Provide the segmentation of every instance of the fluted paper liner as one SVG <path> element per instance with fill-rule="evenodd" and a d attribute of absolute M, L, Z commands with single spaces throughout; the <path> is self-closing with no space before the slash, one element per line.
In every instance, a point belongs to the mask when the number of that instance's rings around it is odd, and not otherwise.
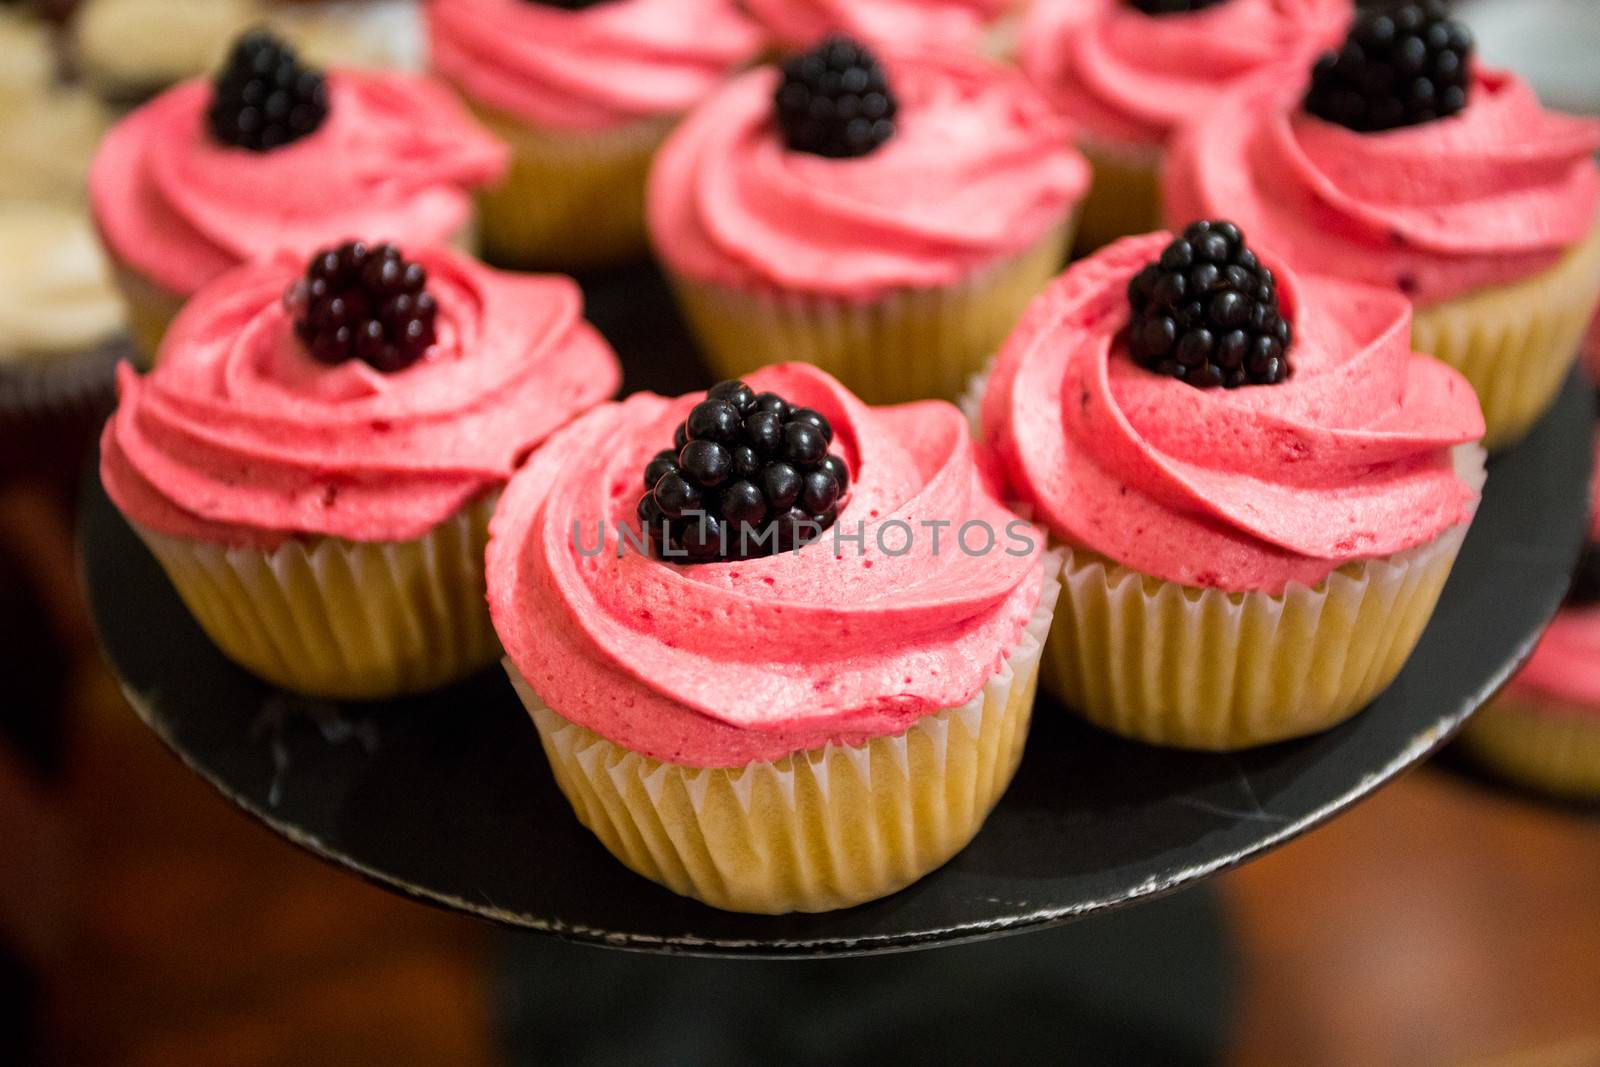
<path fill-rule="evenodd" d="M 533 718 L 557 782 L 582 823 L 628 868 L 678 893 L 727 910 L 758 913 L 817 912 L 846 907 L 894 893 L 945 863 L 971 840 L 1012 778 L 1021 756 L 1033 707 L 1041 648 L 1057 598 L 1059 558 L 1047 554 L 1040 602 L 1002 666 L 970 702 L 925 716 L 902 734 L 855 746 L 836 744 L 734 769 L 696 767 L 657 761 L 630 751 L 564 719 L 542 702 L 508 658 L 506 668 Z"/>
<path fill-rule="evenodd" d="M 467 103 L 485 126 L 512 148 L 511 168 L 503 182 L 478 193 L 484 256 L 496 264 L 569 270 L 615 265 L 643 257 L 648 249 L 644 212 L 646 182 L 653 155 L 676 123 L 672 118 L 642 119 L 597 132 L 534 129 L 511 117 L 469 99 Z"/>
<path fill-rule="evenodd" d="M 720 378 L 736 378 L 781 359 L 812 363 L 835 377 L 867 404 L 888 404 L 928 398 L 956 399 L 972 375 L 982 369 L 1032 300 L 1060 269 L 1073 228 L 1071 221 L 1047 234 L 1027 250 L 954 285 L 929 289 L 903 289 L 864 304 L 813 293 L 747 291 L 673 275 L 672 286 L 713 372 Z"/>
<path fill-rule="evenodd" d="M 1391 556 L 1345 564 L 1313 588 L 1294 582 L 1281 594 L 1203 589 L 1150 577 L 1093 553 L 1051 540 L 1051 547 L 1063 554 L 1063 600 L 1046 643 L 1042 673 L 1044 687 L 1094 724 L 1123 736 L 1154 744 L 1205 750 L 1242 749 L 1326 730 L 1354 714 L 1390 684 L 1410 654 L 1431 615 L 1470 525 L 1470 519 L 1422 545 Z M 1452 455 L 1460 478 L 1477 491 L 1485 484 L 1484 449 L 1477 444 L 1457 446 Z M 981 441 L 981 402 L 988 375 L 975 376 L 960 402 L 976 440 Z"/>
<path fill-rule="evenodd" d="M 1600 715 L 1586 707 L 1563 707 L 1560 702 L 1515 690 L 1503 693 L 1470 719 L 1461 736 L 1462 745 L 1476 761 L 1508 780 L 1558 796 L 1576 799 L 1600 799 Z"/>
<path fill-rule="evenodd" d="M 356 542 L 329 537 L 287 541 L 272 550 L 234 547 L 174 537 L 134 524 L 134 529 L 160 562 L 193 616 L 226 656 L 253 673 L 285 689 L 313 696 L 342 699 L 377 699 L 427 691 L 465 677 L 493 663 L 502 653 L 487 613 L 484 566 L 487 527 L 496 496 L 492 494 L 467 507 L 420 539 L 402 542 Z"/>
<path fill-rule="evenodd" d="M 1416 309 L 1413 324 L 1413 348 L 1433 355 L 1460 371 L 1478 394 L 1486 422 L 1484 445 L 1492 451 L 1517 443 L 1549 407 L 1579 353 L 1600 293 L 1600 229 L 1598 225 L 1593 234 L 1547 271 L 1529 279 Z"/>

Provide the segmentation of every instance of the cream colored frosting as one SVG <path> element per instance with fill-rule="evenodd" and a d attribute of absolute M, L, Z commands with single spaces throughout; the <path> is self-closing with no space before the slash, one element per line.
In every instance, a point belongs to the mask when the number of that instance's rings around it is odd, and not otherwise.
<path fill-rule="evenodd" d="M 108 338 L 122 326 L 122 305 L 111 283 L 110 272 L 85 213 L 55 203 L 0 200 L 0 363 L 79 351 Z"/>
<path fill-rule="evenodd" d="M 69 204 L 83 203 L 86 174 L 95 147 L 110 123 L 109 114 L 88 93 L 58 84 L 55 71 L 55 57 L 46 24 L 0 11 L 0 155 L 0 201 L 16 199 L 44 199 Z"/>

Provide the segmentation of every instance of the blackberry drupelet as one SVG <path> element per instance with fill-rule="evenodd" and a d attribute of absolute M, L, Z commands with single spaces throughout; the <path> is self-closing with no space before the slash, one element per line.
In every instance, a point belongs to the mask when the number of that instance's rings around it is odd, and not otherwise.
<path fill-rule="evenodd" d="M 843 459 L 827 451 L 834 434 L 827 420 L 813 409 L 797 408 L 773 393 L 756 394 L 743 381 L 731 380 L 717 384 L 676 429 L 673 448 L 661 451 L 647 463 L 637 515 L 656 552 L 673 561 L 698 562 L 759 558 L 807 544 L 833 525 L 850 480 Z"/>
<path fill-rule="evenodd" d="M 328 116 L 329 100 L 326 80 L 321 72 L 302 65 L 292 48 L 265 30 L 255 30 L 237 40 L 214 85 L 212 100 L 207 114 L 210 131 L 220 143 L 263 153 L 292 143 L 316 131 Z"/>
<path fill-rule="evenodd" d="M 1256 259 L 1237 226 L 1225 221 L 1198 221 L 1164 249 L 1159 259 L 1140 270 L 1128 284 L 1128 297 L 1134 312 L 1127 333 L 1130 352 L 1138 365 L 1203 388 L 1281 383 L 1288 375 L 1292 328 L 1281 313 L 1273 273 Z"/>
<path fill-rule="evenodd" d="M 329 365 L 356 357 L 386 374 L 402 370 L 419 360 L 434 341 L 437 307 L 433 296 L 426 291 L 427 272 L 420 265 L 407 262 L 394 246 L 352 242 L 318 252 L 311 260 L 305 277 L 291 288 L 287 301 L 294 316 L 296 332 L 314 359 Z"/>
<path fill-rule="evenodd" d="M 1304 105 L 1309 113 L 1359 132 L 1376 132 L 1421 124 L 1456 114 L 1467 106 L 1473 45 L 1470 30 L 1452 18 L 1443 0 L 1424 0 L 1360 10 L 1343 46 L 1318 58 Z"/>
<path fill-rule="evenodd" d="M 1158 15 L 1195 12 L 1216 5 L 1223 0 L 1127 0 L 1136 8 L 1147 15 Z"/>
<path fill-rule="evenodd" d="M 785 59 L 775 101 L 779 125 L 789 149 L 834 158 L 853 158 L 867 155 L 893 137 L 898 106 L 879 61 L 861 44 L 846 36 L 832 35 L 810 51 Z"/>

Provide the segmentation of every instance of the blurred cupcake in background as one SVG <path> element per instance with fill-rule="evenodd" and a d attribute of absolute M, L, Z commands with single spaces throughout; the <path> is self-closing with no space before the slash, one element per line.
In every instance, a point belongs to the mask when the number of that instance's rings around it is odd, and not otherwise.
<path fill-rule="evenodd" d="M 86 210 L 85 179 L 95 146 L 109 124 L 109 116 L 90 94 L 61 80 L 52 26 L 20 12 L 0 9 L 0 175 L 0 468 L 10 473 L 76 472 L 78 455 L 114 398 L 113 364 L 127 354 L 121 306 Z"/>
<path fill-rule="evenodd" d="M 1095 168 L 1079 231 L 1078 247 L 1087 252 L 1119 237 L 1146 232 L 1160 226 L 1158 175 L 1168 145 L 1176 130 L 1213 106 L 1219 93 L 1251 78 L 1298 74 L 1317 53 L 1341 40 L 1351 18 L 1352 0 L 1034 0 L 1024 19 L 1018 51 L 1023 70 L 1077 127 L 1078 143 Z"/>
<path fill-rule="evenodd" d="M 465 111 L 444 86 L 420 77 L 392 72 L 336 70 L 327 74 L 301 64 L 292 49 L 265 32 L 251 32 L 238 42 L 214 84 L 197 79 L 170 90 L 118 122 L 101 145 L 90 177 L 90 192 L 96 221 L 128 303 L 130 323 L 145 353 L 150 354 L 185 299 L 214 278 L 250 258 L 282 249 L 305 255 L 341 234 L 366 233 L 409 243 L 474 243 L 473 189 L 501 177 L 506 166 L 506 150 Z"/>
<path fill-rule="evenodd" d="M 1170 155 L 1164 179 L 1165 209 L 1171 226 L 1223 212 L 1300 269 L 1393 288 L 1414 303 L 1413 345 L 1455 367 L 1471 382 L 1483 406 L 1490 450 L 1515 444 L 1548 407 L 1578 355 L 1600 292 L 1600 121 L 1550 112 L 1517 75 L 1477 65 L 1471 35 L 1438 0 L 1364 10 L 1345 44 L 1289 79 L 1248 87 L 1225 100 L 1181 134 Z"/>
<path fill-rule="evenodd" d="M 432 63 L 492 130 L 512 147 L 510 175 L 480 195 L 484 253 L 493 261 L 511 265 L 575 269 L 605 266 L 641 257 L 647 251 L 643 213 L 645 179 L 654 152 L 680 118 L 735 71 L 757 58 L 763 35 L 732 0 L 433 0 L 427 10 Z"/>
<path fill-rule="evenodd" d="M 1058 560 L 1034 529 L 1001 506 L 979 477 L 964 418 L 946 402 L 871 409 L 815 367 L 785 363 L 686 397 L 641 394 L 598 408 L 552 439 L 513 480 L 492 523 L 488 563 L 491 614 L 506 650 L 506 668 L 532 716 L 557 782 L 585 826 L 627 867 L 677 892 L 723 909 L 761 913 L 828 911 L 887 895 L 926 875 L 968 844 L 1013 778 L 1031 721 L 1041 645 L 1056 601 Z M 931 521 L 949 527 L 943 540 L 927 535 Z"/>
<path fill-rule="evenodd" d="M 282 253 L 227 273 L 200 292 L 177 319 L 149 376 L 120 369 L 121 402 L 102 435 L 101 474 L 107 492 L 163 567 L 202 628 L 231 660 L 281 687 L 314 696 L 375 699 L 431 689 L 489 665 L 499 653 L 486 610 L 482 559 L 489 516 L 506 481 L 531 450 L 571 418 L 615 393 L 621 372 L 611 349 L 582 316 L 582 295 L 570 278 L 500 274 L 453 250 L 350 243 L 305 258 Z"/>
<path fill-rule="evenodd" d="M 1088 165 L 1071 145 L 1068 126 L 1015 70 L 959 52 L 875 54 L 849 38 L 831 37 L 809 52 L 742 75 L 698 108 L 662 149 L 650 178 L 649 215 L 652 241 L 707 357 L 718 376 L 736 377 L 776 357 L 813 362 L 872 404 L 959 395 L 1062 261 L 1088 180 Z"/>
<path fill-rule="evenodd" d="M 425 46 L 419 0 L 85 0 L 72 23 L 73 56 L 90 85 L 107 100 L 122 104 L 137 104 L 184 80 L 206 74 L 222 62 L 235 38 L 250 29 L 266 25 L 298 47 L 311 63 L 342 67 L 387 67 L 415 71 L 423 69 Z"/>
<path fill-rule="evenodd" d="M 1596 507 L 1586 549 L 1566 601 L 1525 666 L 1500 693 L 1471 719 L 1461 735 L 1461 744 L 1480 764 L 1513 782 L 1559 796 L 1582 800 L 1600 800 L 1600 509 Z M 1600 465 L 1590 495 L 1600 490 Z M 1600 464 L 1599 443 L 1595 460 Z"/>
<path fill-rule="evenodd" d="M 1409 304 L 1392 290 L 1294 274 L 1251 247 L 1232 223 L 1207 220 L 1176 235 L 1159 233 L 1121 240 L 1070 267 L 1030 308 L 968 412 L 979 416 L 986 467 L 1066 552 L 1062 602 L 1046 648 L 1044 678 L 1065 702 L 1100 727 L 1133 739 L 1186 748 L 1229 751 L 1326 730 L 1357 712 L 1395 678 L 1432 613 L 1477 507 L 1484 476 L 1483 421 L 1470 387 L 1456 371 L 1409 348 Z"/>
<path fill-rule="evenodd" d="M 762 24 L 782 52 L 808 49 L 830 34 L 843 34 L 871 45 L 908 49 L 946 47 L 963 48 L 996 57 L 1007 54 L 1014 42 L 1015 17 L 1025 5 L 1019 0 L 744 0 L 745 9 Z"/>

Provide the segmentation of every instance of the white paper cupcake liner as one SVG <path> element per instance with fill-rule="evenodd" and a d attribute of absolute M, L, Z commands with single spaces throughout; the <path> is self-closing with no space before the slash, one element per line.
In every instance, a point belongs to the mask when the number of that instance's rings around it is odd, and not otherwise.
<path fill-rule="evenodd" d="M 251 672 L 283 688 L 311 696 L 344 699 L 377 699 L 428 691 L 471 674 L 493 663 L 502 654 L 487 613 L 484 567 L 488 523 L 497 493 L 468 506 L 421 538 L 404 542 L 356 542 L 328 537 L 286 541 L 270 551 L 177 538 L 134 524 L 134 529 L 163 566 L 193 616 L 224 654 Z"/>
<path fill-rule="evenodd" d="M 721 378 L 740 377 L 774 361 L 795 360 L 811 363 L 827 371 L 868 404 L 888 404 L 928 398 L 955 399 L 973 373 L 981 370 L 1018 321 L 1024 309 L 1060 269 L 1073 228 L 1071 221 L 1044 236 L 1027 250 L 955 284 L 939 288 L 899 290 L 864 304 L 815 293 L 743 290 L 672 275 L 673 288 L 713 371 Z"/>
<path fill-rule="evenodd" d="M 1001 667 L 980 692 L 964 705 L 928 715 L 903 733 L 857 746 L 834 744 L 739 768 L 705 768 L 660 762 L 634 753 L 564 719 L 541 701 L 509 659 L 506 668 L 533 717 L 557 781 L 581 822 L 628 868 L 678 893 L 727 910 L 762 913 L 817 912 L 846 907 L 893 893 L 940 866 L 971 840 L 1015 773 L 1029 725 L 1041 652 L 1058 594 L 1059 559 L 1047 554 L 1040 603 Z"/>
<path fill-rule="evenodd" d="M 1600 800 L 1600 714 L 1590 707 L 1572 706 L 1513 688 L 1503 693 L 1471 718 L 1461 736 L 1461 744 L 1476 761 L 1507 780 L 1561 797 L 1583 800 Z"/>

